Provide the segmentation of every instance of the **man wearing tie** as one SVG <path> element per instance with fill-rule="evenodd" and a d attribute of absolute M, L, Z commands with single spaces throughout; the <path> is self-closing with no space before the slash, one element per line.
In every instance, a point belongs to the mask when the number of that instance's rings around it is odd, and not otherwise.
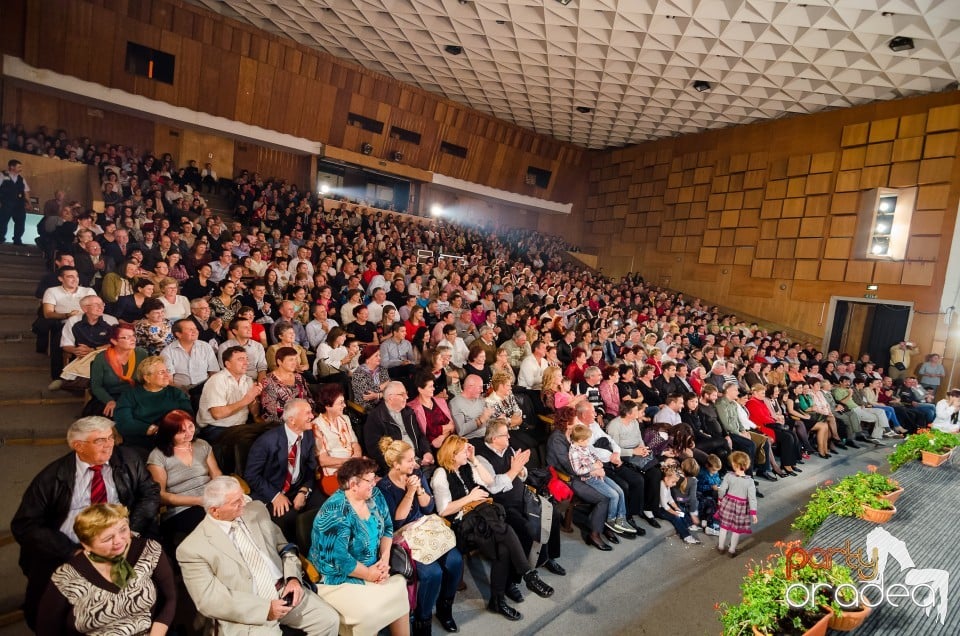
<path fill-rule="evenodd" d="M 185 586 L 200 613 L 216 622 L 217 631 L 221 636 L 246 635 L 280 635 L 280 624 L 296 628 L 311 636 L 336 635 L 340 622 L 337 612 L 311 591 L 304 589 L 300 582 L 301 570 L 296 547 L 287 542 L 261 502 L 248 502 L 234 477 L 223 476 L 212 479 L 203 490 L 203 506 L 207 514 L 199 526 L 178 546 L 177 555 Z"/>
<path fill-rule="evenodd" d="M 141 534 L 154 534 L 154 524 L 159 506 L 159 489 L 136 452 L 122 447 L 114 448 L 113 422 L 106 417 L 92 416 L 76 420 L 67 430 L 67 442 L 74 451 L 46 466 L 31 482 L 11 523 L 11 530 L 21 549 L 19 563 L 28 580 L 24 608 L 27 624 L 32 628 L 35 624 L 38 603 L 55 569 L 82 549 L 72 526 L 79 512 L 91 504 L 102 503 L 117 503 L 125 505 L 130 510 L 130 528 Z"/>
<path fill-rule="evenodd" d="M 286 403 L 283 414 L 283 426 L 274 428 L 261 435 L 251 447 L 243 477 L 250 486 L 251 496 L 267 505 L 272 517 L 289 541 L 296 541 L 296 518 L 303 511 L 318 508 L 321 503 L 321 495 L 315 489 L 318 464 L 315 452 L 315 443 L 312 427 L 313 414 L 308 401 L 294 398 Z"/>

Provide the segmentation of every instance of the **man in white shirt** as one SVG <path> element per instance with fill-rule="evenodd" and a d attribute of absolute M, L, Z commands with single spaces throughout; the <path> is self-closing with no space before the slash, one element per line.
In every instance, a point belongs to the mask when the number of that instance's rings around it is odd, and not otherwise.
<path fill-rule="evenodd" d="M 665 397 L 665 401 L 653 419 L 653 423 L 666 423 L 675 426 L 681 423 L 681 418 L 679 414 L 683 404 L 683 399 L 681 394 L 670 394 Z"/>
<path fill-rule="evenodd" d="M 248 364 L 245 368 L 245 372 L 253 381 L 262 382 L 266 379 L 267 366 L 264 347 L 258 342 L 252 339 L 252 325 L 250 320 L 235 317 L 230 324 L 230 331 L 232 338 L 221 344 L 218 351 L 221 365 L 225 367 L 224 352 L 231 347 L 238 346 L 245 350 L 248 360 Z"/>
<path fill-rule="evenodd" d="M 382 288 L 376 288 L 373 292 L 372 299 L 367 305 L 369 313 L 367 318 L 375 324 L 379 325 L 382 319 L 384 310 L 388 305 L 395 308 L 393 304 L 386 300 L 386 291 Z"/>
<path fill-rule="evenodd" d="M 215 351 L 209 343 L 199 340 L 199 330 L 191 319 L 181 319 L 174 324 L 172 330 L 176 339 L 164 348 L 161 353 L 173 377 L 172 381 L 173 385 L 187 392 L 190 396 L 195 410 L 198 406 L 203 387 L 208 378 L 219 372 L 220 368 Z"/>
<path fill-rule="evenodd" d="M 62 285 L 48 288 L 43 294 L 42 301 L 43 317 L 50 321 L 49 343 L 51 380 L 58 379 L 63 368 L 63 357 L 61 347 L 61 341 L 63 324 L 68 318 L 81 315 L 80 300 L 84 297 L 97 294 L 92 288 L 79 286 L 79 274 L 76 268 L 72 266 L 63 266 L 58 272 L 58 279 Z"/>
<path fill-rule="evenodd" d="M 386 368 L 391 379 L 398 380 L 403 380 L 411 376 L 415 367 L 415 360 L 411 343 L 405 339 L 406 330 L 402 323 L 396 323 L 390 327 L 390 334 L 380 346 L 381 360 L 381 367 Z"/>
<path fill-rule="evenodd" d="M 451 350 L 451 364 L 461 370 L 466 363 L 469 356 L 469 349 L 462 338 L 457 335 L 457 330 L 455 325 L 445 325 L 443 328 L 443 339 L 440 344 L 447 343 Z"/>
<path fill-rule="evenodd" d="M 545 341 L 539 340 L 535 342 L 530 354 L 523 359 L 520 365 L 517 382 L 518 386 L 530 392 L 539 392 L 542 388 L 542 382 L 543 374 L 548 365 L 546 358 L 546 351 L 547 347 Z"/>
<path fill-rule="evenodd" d="M 305 329 L 307 340 L 309 341 L 310 349 L 316 351 L 320 344 L 324 342 L 332 329 L 338 326 L 337 322 L 333 319 L 328 317 L 328 311 L 326 306 L 322 304 L 315 304 L 313 307 L 313 319 L 306 325 Z"/>
<path fill-rule="evenodd" d="M 262 391 L 261 385 L 253 382 L 246 373 L 248 363 L 247 354 L 241 346 L 232 346 L 222 352 L 224 369 L 210 377 L 204 385 L 197 413 L 197 422 L 200 427 L 199 436 L 209 442 L 216 449 L 218 462 L 223 472 L 231 472 L 236 468 L 234 450 L 238 446 L 252 441 L 263 429 L 253 425 L 247 425 L 248 417 L 259 412 L 258 399 Z"/>

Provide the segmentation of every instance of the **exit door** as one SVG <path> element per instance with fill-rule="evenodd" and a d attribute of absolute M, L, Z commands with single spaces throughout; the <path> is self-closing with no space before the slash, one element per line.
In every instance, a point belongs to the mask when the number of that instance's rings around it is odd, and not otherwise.
<path fill-rule="evenodd" d="M 907 305 L 860 302 L 836 299 L 832 327 L 829 340 L 829 349 L 850 354 L 854 359 L 858 359 L 861 353 L 870 353 L 870 359 L 876 362 L 878 370 L 886 369 L 889 361 L 889 347 L 905 339 L 913 307 Z"/>

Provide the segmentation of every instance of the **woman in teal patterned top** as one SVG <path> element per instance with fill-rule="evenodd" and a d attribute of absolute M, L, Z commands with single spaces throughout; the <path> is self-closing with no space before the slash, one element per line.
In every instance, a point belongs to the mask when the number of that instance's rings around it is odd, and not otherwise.
<path fill-rule="evenodd" d="M 353 634 L 375 634 L 388 624 L 393 636 L 406 636 L 409 632 L 409 603 L 405 581 L 401 575 L 389 575 L 389 559 L 393 533 L 393 525 L 389 508 L 380 491 L 375 487 L 377 463 L 367 458 L 351 458 L 339 468 L 337 476 L 340 489 L 324 503 L 314 522 L 309 559 L 323 577 L 323 585 L 319 586 L 318 594 L 339 612 L 343 624 L 352 628 Z"/>

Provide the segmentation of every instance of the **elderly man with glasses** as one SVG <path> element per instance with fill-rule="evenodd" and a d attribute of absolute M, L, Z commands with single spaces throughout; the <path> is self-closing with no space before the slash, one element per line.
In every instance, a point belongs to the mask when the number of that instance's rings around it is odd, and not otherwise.
<path fill-rule="evenodd" d="M 398 381 L 390 381 L 383 390 L 383 399 L 368 411 L 363 430 L 363 443 L 366 456 L 376 461 L 380 467 L 379 474 L 386 474 L 387 467 L 378 443 L 384 437 L 405 441 L 413 447 L 416 458 L 425 466 L 433 465 L 435 462 L 430 445 L 420 428 L 413 410 L 407 406 L 407 392 L 402 383 Z"/>
<path fill-rule="evenodd" d="M 39 601 L 54 570 L 79 551 L 81 547 L 73 529 L 75 517 L 87 506 L 98 503 L 120 503 L 130 510 L 130 529 L 141 534 L 154 534 L 154 525 L 159 506 L 159 489 L 148 473 L 143 462 L 134 450 L 114 446 L 113 422 L 105 417 L 92 416 L 76 420 L 67 430 L 67 441 L 72 451 L 44 468 L 31 482 L 11 523 L 11 532 L 21 548 L 19 563 L 28 580 L 24 609 L 27 624 L 32 628 L 35 624 Z"/>

